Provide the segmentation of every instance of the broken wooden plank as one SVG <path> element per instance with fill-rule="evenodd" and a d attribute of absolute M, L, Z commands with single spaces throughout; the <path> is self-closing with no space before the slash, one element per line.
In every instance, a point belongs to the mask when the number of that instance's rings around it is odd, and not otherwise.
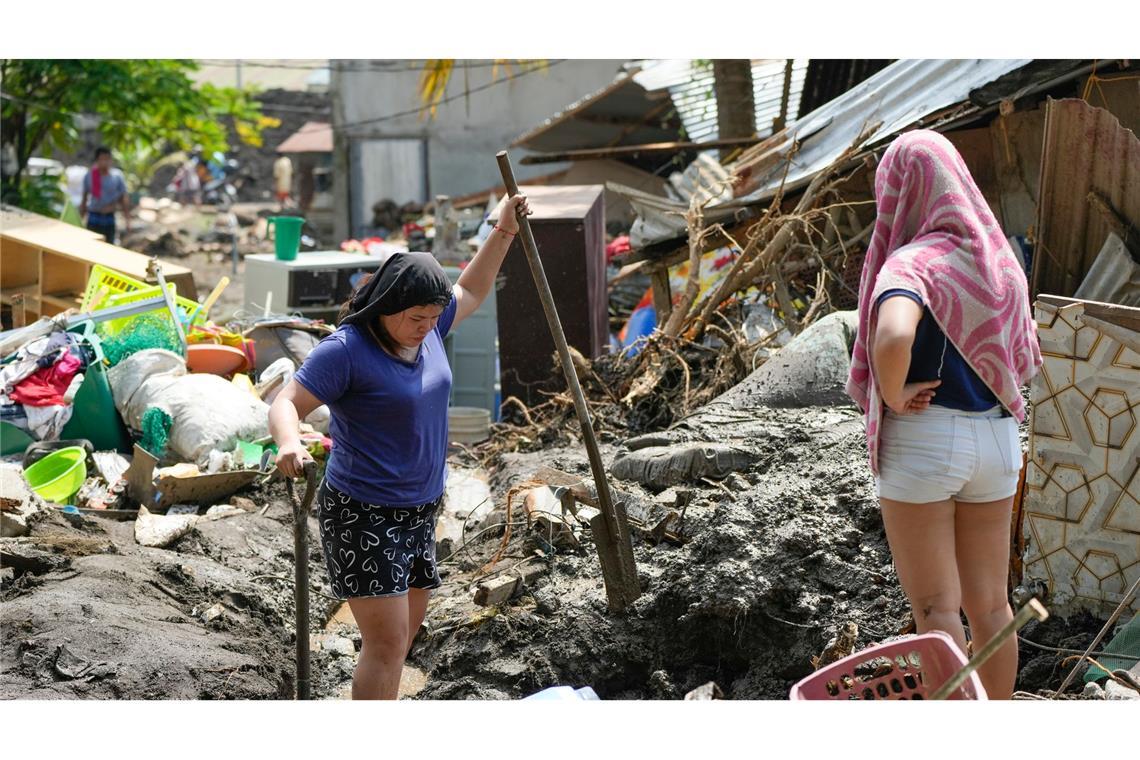
<path fill-rule="evenodd" d="M 519 162 L 524 165 L 570 161 L 581 161 L 623 157 L 634 157 L 648 153 L 677 153 L 688 150 L 704 150 L 723 147 L 748 147 L 761 142 L 760 137 L 747 137 L 727 138 L 698 143 L 685 141 L 678 141 L 584 149 L 569 150 L 558 153 L 528 155 Z"/>
<path fill-rule="evenodd" d="M 547 486 L 539 486 L 526 492 L 523 502 L 527 520 L 533 530 L 555 547 L 566 546 L 577 546 L 578 542 L 566 517 L 567 511 L 566 507 L 567 501 L 573 502 L 573 497 L 569 489 L 562 487 L 556 491 Z"/>
<path fill-rule="evenodd" d="M 492 606 L 509 600 L 521 592 L 547 570 L 547 566 L 540 562 L 529 562 L 497 578 L 478 584 L 474 593 L 474 602 L 481 606 Z"/>
<path fill-rule="evenodd" d="M 653 303 L 656 315 L 657 326 L 664 326 L 672 312 L 672 296 L 668 268 L 662 265 L 655 265 L 650 269 Z"/>
<path fill-rule="evenodd" d="M 611 489 L 615 503 L 621 504 L 631 530 L 655 544 L 663 540 L 676 545 L 684 543 L 683 537 L 678 532 L 667 530 L 667 525 L 680 515 L 656 503 L 648 503 L 635 495 L 615 489 Z M 564 488 L 578 502 L 593 510 L 587 513 L 581 506 L 577 508 L 579 521 L 588 524 L 600 506 L 594 488 L 580 477 L 546 466 L 540 466 L 531 477 L 533 481 L 543 483 L 552 488 Z"/>

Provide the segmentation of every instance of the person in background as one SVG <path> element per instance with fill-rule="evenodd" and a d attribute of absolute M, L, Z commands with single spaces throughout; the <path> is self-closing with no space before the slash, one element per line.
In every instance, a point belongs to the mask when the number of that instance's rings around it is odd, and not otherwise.
<path fill-rule="evenodd" d="M 198 173 L 199 160 L 193 156 L 188 156 L 178 169 L 172 183 L 176 191 L 176 199 L 183 203 L 193 203 L 196 208 L 200 208 L 202 202 L 201 179 Z"/>
<path fill-rule="evenodd" d="M 275 191 L 275 198 L 283 209 L 291 196 L 293 170 L 292 163 L 288 156 L 282 153 L 278 153 L 278 157 L 273 166 L 273 171 Z"/>
<path fill-rule="evenodd" d="M 106 147 L 98 147 L 95 153 L 95 163 L 84 179 L 82 200 L 79 209 L 81 216 L 86 217 L 86 228 L 102 235 L 108 243 L 114 244 L 116 237 L 115 211 L 121 210 L 125 219 L 129 218 L 130 208 L 126 182 L 121 172 L 112 167 L 113 159 L 110 149 Z"/>
<path fill-rule="evenodd" d="M 918 633 L 942 630 L 968 651 L 961 614 L 964 610 L 976 648 L 989 641 L 1013 616 L 1007 594 L 1012 508 L 1023 460 L 1017 423 L 1027 416 L 1021 390 L 1042 364 L 1025 272 L 957 150 L 945 137 L 931 130 L 916 130 L 899 136 L 886 151 L 875 175 L 876 223 L 864 264 L 859 295 L 859 323 L 847 391 L 866 413 L 868 447 L 890 550 L 900 582 L 911 605 Z M 1016 638 L 1009 638 L 977 672 L 990 699 L 1010 699 L 1016 682 L 1018 650 Z"/>

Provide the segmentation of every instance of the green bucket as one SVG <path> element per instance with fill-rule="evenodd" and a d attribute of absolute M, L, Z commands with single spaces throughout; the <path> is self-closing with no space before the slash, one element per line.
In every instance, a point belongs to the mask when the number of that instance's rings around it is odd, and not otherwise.
<path fill-rule="evenodd" d="M 270 227 L 276 227 L 276 233 L 274 237 L 275 245 L 275 255 L 278 260 L 288 261 L 296 259 L 299 250 L 302 227 L 304 223 L 304 218 L 292 216 L 279 216 L 267 218 L 267 234 Z"/>
<path fill-rule="evenodd" d="M 81 447 L 69 447 L 53 452 L 24 470 L 24 476 L 31 489 L 45 500 L 57 503 L 64 503 L 80 489 L 87 476 L 86 462 L 87 452 Z"/>

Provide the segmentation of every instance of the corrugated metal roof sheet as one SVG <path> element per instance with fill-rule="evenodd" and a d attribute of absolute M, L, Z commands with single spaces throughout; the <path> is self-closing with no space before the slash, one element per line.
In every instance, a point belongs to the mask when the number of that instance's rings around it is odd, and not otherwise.
<path fill-rule="evenodd" d="M 1088 195 L 1094 191 L 1129 224 L 1140 225 L 1140 139 L 1106 110 L 1094 107 L 1082 100 L 1067 99 L 1048 102 L 1046 108 L 1045 140 L 1038 207 L 1038 229 L 1033 281 L 1034 292 L 1065 296 L 1074 293 L 1091 267 L 1112 229 L 1104 214 L 1089 204 Z"/>
<path fill-rule="evenodd" d="M 549 153 L 579 149 L 644 144 L 677 140 L 682 126 L 687 140 L 706 143 L 718 139 L 716 97 L 714 92 L 712 67 L 690 59 L 640 60 L 610 85 L 575 102 L 515 140 L 512 145 Z M 773 123 L 780 113 L 786 63 L 785 59 L 755 59 L 752 63 L 756 134 L 765 138 L 773 133 Z M 789 122 L 797 113 L 808 66 L 808 59 L 794 60 L 787 112 Z M 674 108 L 676 128 L 661 124 Z M 639 117 L 646 122 L 635 129 L 630 123 Z"/>
<path fill-rule="evenodd" d="M 642 70 L 634 75 L 634 79 L 648 91 L 668 90 L 680 116 L 688 138 L 697 142 L 704 142 L 718 139 L 717 120 L 717 102 L 714 90 L 712 65 L 686 59 L 641 61 Z M 752 68 L 756 132 L 761 138 L 773 134 L 773 122 L 779 114 L 782 99 L 785 59 L 753 59 Z M 800 97 L 808 66 L 808 59 L 796 59 L 793 63 L 792 79 L 787 114 L 790 122 L 798 111 Z"/>
<path fill-rule="evenodd" d="M 277 151 L 284 153 L 329 153 L 333 151 L 333 131 L 330 124 L 319 122 L 306 122 L 303 126 L 279 145 Z"/>
<path fill-rule="evenodd" d="M 734 209 L 764 201 L 773 196 L 786 177 L 785 190 L 802 188 L 860 138 L 859 147 L 875 147 L 907 128 L 919 125 L 935 127 L 942 122 L 928 117 L 945 113 L 954 105 L 956 117 L 980 110 L 980 106 L 968 103 L 972 92 L 1032 63 L 1029 59 L 1005 60 L 902 60 L 895 62 L 841 96 L 810 113 L 781 132 L 745 152 L 730 168 L 744 180 L 735 188 L 739 197 L 734 201 L 708 206 L 705 219 L 711 222 L 727 216 Z M 661 217 L 650 222 L 639 219 L 630 235 L 636 248 L 684 234 L 684 226 L 676 212 L 683 212 L 687 204 L 662 200 L 669 208 L 669 214 L 639 198 L 640 208 Z M 796 141 L 800 146 L 787 168 L 788 156 Z M 1081 62 L 1072 62 L 1072 70 Z"/>
<path fill-rule="evenodd" d="M 747 151 L 734 166 L 746 179 L 744 200 L 761 200 L 773 194 L 784 180 L 784 156 L 795 141 L 801 142 L 786 178 L 786 188 L 793 189 L 803 185 L 847 150 L 869 126 L 880 125 L 864 137 L 859 147 L 870 146 L 885 140 L 929 115 L 967 100 L 972 91 L 1030 63 L 1029 59 L 1007 60 L 962 59 L 958 60 L 900 60 L 857 85 L 851 90 L 796 122 L 787 131 Z"/>

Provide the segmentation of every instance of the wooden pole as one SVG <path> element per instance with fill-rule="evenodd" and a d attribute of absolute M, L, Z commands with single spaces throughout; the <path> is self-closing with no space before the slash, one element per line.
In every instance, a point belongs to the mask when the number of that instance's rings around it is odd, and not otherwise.
<path fill-rule="evenodd" d="M 944 700 L 959 687 L 1004 644 L 1006 639 L 1013 635 L 1032 619 L 1043 621 L 1050 615 L 1044 606 L 1034 598 L 1018 611 L 1014 618 L 996 634 L 990 640 L 967 664 L 937 689 L 931 697 L 932 700 Z"/>
<path fill-rule="evenodd" d="M 287 478 L 286 483 L 292 505 L 294 536 L 294 560 L 295 564 L 294 587 L 296 641 L 296 700 L 311 700 L 311 674 L 309 628 L 309 577 L 308 566 L 309 558 L 308 515 L 315 496 L 318 483 L 316 463 L 311 461 L 305 463 L 306 493 L 300 501 L 295 496 L 292 480 Z"/>
<path fill-rule="evenodd" d="M 519 236 L 529 264 L 551 333 L 558 351 L 563 372 L 575 406 L 598 494 L 599 504 L 604 520 L 598 521 L 604 529 L 601 536 L 595 530 L 595 539 L 602 567 L 609 606 L 612 611 L 622 611 L 640 596 L 640 591 L 629 528 L 623 509 L 613 502 L 585 398 L 581 389 L 568 344 L 554 302 L 528 219 L 525 215 L 519 215 L 520 232 Z M 502 150 L 496 157 L 509 196 L 517 195 L 519 191 L 507 152 Z"/>
<path fill-rule="evenodd" d="M 693 150 L 700 151 L 714 148 L 747 147 L 762 142 L 763 138 L 751 136 L 712 140 L 704 142 L 676 141 L 634 145 L 572 150 L 548 154 L 534 154 L 523 158 L 520 163 L 526 165 L 572 161 L 596 160 L 623 157 L 636 157 L 643 154 L 672 153 Z"/>

